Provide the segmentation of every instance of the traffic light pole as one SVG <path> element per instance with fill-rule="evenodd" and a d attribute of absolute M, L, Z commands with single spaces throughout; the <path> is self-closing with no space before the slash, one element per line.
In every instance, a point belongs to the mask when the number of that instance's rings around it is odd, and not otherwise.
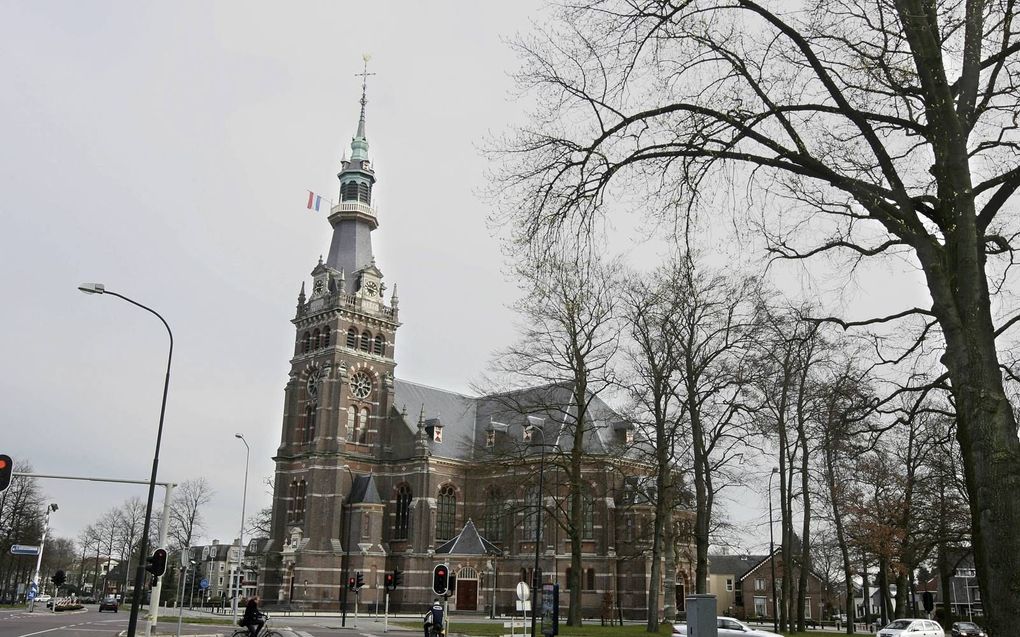
<path fill-rule="evenodd" d="M 158 618 L 162 584 L 164 577 L 158 577 L 155 584 L 151 590 L 148 619 L 145 635 L 149 637 L 154 633 Z M 169 516 L 172 500 L 173 490 L 175 485 L 171 483 L 164 484 L 164 504 L 162 508 L 162 512 L 160 524 L 158 544 L 158 548 L 165 548 L 167 539 Z"/>
<path fill-rule="evenodd" d="M 63 475 L 22 472 L 14 472 L 13 476 L 35 478 L 72 480 L 111 483 L 150 485 L 150 480 L 134 480 Z M 172 494 L 176 483 L 164 482 L 154 483 L 164 487 L 164 495 L 163 508 L 158 540 L 160 547 L 165 547 L 168 530 L 169 513 L 172 503 Z M 149 624 L 146 629 L 147 637 L 151 636 L 158 617 L 158 596 L 161 591 L 161 579 L 153 589 L 153 597 L 157 600 L 157 604 L 150 604 Z M 36 583 L 38 584 L 38 573 L 36 573 Z M 140 560 L 139 569 L 143 568 Z"/>

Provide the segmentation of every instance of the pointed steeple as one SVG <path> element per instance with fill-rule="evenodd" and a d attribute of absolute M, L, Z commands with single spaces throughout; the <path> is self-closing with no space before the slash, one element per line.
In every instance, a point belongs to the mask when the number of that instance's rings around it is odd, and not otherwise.
<path fill-rule="evenodd" d="M 361 108 L 357 132 L 351 144 L 352 155 L 351 156 L 351 161 L 364 161 L 368 159 L 368 149 L 369 147 L 366 135 L 366 116 L 367 94 L 367 77 L 375 74 L 367 72 L 367 63 L 370 58 L 367 54 L 363 56 L 364 64 L 364 69 L 362 73 L 357 75 L 362 77 L 362 95 L 360 100 Z"/>

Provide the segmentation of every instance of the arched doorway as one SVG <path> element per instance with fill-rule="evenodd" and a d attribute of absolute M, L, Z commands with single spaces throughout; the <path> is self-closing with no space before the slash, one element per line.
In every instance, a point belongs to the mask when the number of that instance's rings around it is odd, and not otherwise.
<path fill-rule="evenodd" d="M 456 591 L 456 609 L 459 611 L 478 611 L 478 575 L 476 569 L 469 567 L 464 567 L 459 570 L 457 574 Z"/>

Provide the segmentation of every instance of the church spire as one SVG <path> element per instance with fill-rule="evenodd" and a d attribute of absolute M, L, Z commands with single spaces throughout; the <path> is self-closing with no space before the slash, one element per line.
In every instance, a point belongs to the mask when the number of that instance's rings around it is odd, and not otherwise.
<path fill-rule="evenodd" d="M 361 106 L 360 114 L 357 132 L 351 144 L 352 154 L 351 161 L 368 160 L 368 143 L 366 135 L 366 116 L 367 94 L 367 77 L 376 74 L 367 72 L 367 66 L 370 56 L 366 53 L 363 57 L 364 63 L 363 72 L 355 75 L 362 78 L 362 94 L 360 102 Z"/>

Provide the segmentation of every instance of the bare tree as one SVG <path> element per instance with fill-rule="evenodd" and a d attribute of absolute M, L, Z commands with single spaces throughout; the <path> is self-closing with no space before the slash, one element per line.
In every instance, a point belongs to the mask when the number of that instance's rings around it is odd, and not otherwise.
<path fill-rule="evenodd" d="M 539 111 L 506 148 L 505 201 L 519 239 L 529 241 L 570 220 L 587 229 L 607 204 L 610 185 L 632 177 L 637 184 L 655 183 L 660 210 L 681 210 L 686 222 L 726 179 L 745 178 L 751 202 L 779 201 L 763 214 L 760 228 L 770 253 L 780 258 L 807 259 L 822 255 L 849 255 L 848 265 L 890 254 L 911 259 L 925 275 L 931 306 L 893 310 L 888 316 L 863 320 L 831 319 L 846 328 L 918 316 L 939 328 L 946 344 L 941 358 L 958 414 L 957 432 L 970 502 L 978 576 L 991 635 L 1005 635 L 1020 619 L 1020 448 L 1016 418 L 1004 391 L 997 341 L 1019 318 L 994 316 L 990 293 L 1007 282 L 1015 226 L 1003 215 L 1020 185 L 1016 113 L 1020 110 L 1018 4 L 1010 0 L 840 0 L 796 3 L 747 0 L 581 0 L 562 8 L 561 18 L 519 46 L 526 59 L 521 81 L 538 92 Z"/>
<path fill-rule="evenodd" d="M 684 419 L 683 404 L 678 397 L 683 379 L 680 370 L 678 335 L 672 324 L 673 318 L 680 310 L 681 297 L 668 268 L 663 268 L 647 282 L 639 276 L 628 277 L 640 283 L 628 287 L 622 296 L 623 313 L 629 334 L 629 346 L 623 349 L 629 373 L 625 377 L 632 380 L 624 386 L 636 407 L 637 419 L 643 428 L 650 430 L 646 452 L 655 466 L 654 515 L 649 588 L 646 603 L 646 628 L 648 632 L 658 632 L 659 583 L 663 578 L 660 572 L 664 554 L 668 551 L 671 534 L 666 534 L 673 526 L 677 462 L 676 456 L 678 431 Z M 675 601 L 667 594 L 665 600 L 665 619 L 672 622 L 676 614 Z M 670 550 L 665 580 L 673 582 L 675 596 L 675 561 Z"/>
<path fill-rule="evenodd" d="M 589 413 L 591 406 L 613 383 L 610 364 L 617 345 L 614 276 L 617 270 L 589 253 L 559 246 L 521 264 L 518 269 L 526 294 L 519 309 L 526 322 L 520 342 L 499 354 L 493 364 L 494 373 L 502 378 L 494 382 L 519 387 L 544 386 L 551 399 L 538 403 L 505 406 L 556 417 L 556 425 L 543 430 L 542 445 L 550 444 L 550 463 L 557 469 L 552 476 L 564 475 L 567 497 L 557 501 L 557 507 L 567 507 L 566 516 L 552 515 L 563 529 L 571 543 L 571 566 L 568 581 L 570 596 L 568 625 L 576 626 L 581 624 L 581 585 L 585 490 L 582 478 L 587 452 L 585 445 L 590 438 L 594 414 Z M 507 392 L 502 395 L 511 403 L 519 394 Z"/>
<path fill-rule="evenodd" d="M 184 481 L 175 489 L 173 502 L 171 507 L 168 534 L 172 548 L 176 550 L 185 549 L 191 546 L 196 533 L 204 529 L 202 513 L 202 508 L 212 500 L 214 492 L 208 482 L 203 476 L 195 479 Z"/>

